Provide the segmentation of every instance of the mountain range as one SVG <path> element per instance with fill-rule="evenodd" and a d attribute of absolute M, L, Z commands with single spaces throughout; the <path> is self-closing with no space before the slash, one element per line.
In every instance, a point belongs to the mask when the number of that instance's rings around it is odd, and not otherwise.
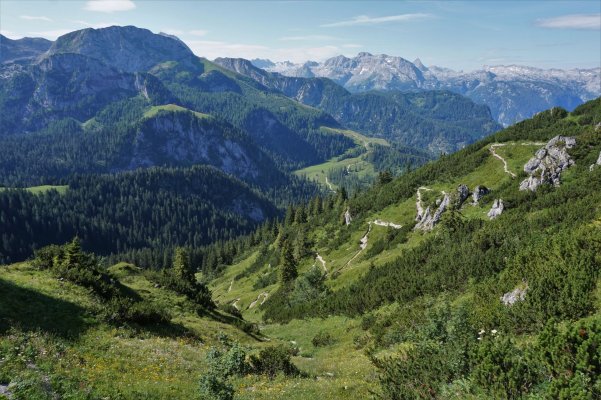
<path fill-rule="evenodd" d="M 190 212 L 188 220 L 227 221 L 200 235 L 165 236 L 163 222 L 144 227 L 145 239 L 113 242 L 108 247 L 89 244 L 91 249 L 107 254 L 152 246 L 165 249 L 177 245 L 206 244 L 250 231 L 255 225 L 282 212 L 286 204 L 314 196 L 321 187 L 294 171 L 327 162 L 334 158 L 363 157 L 370 171 L 365 183 L 372 183 L 378 173 L 375 165 L 400 171 L 420 165 L 444 152 L 452 152 L 500 129 L 485 106 L 478 106 L 465 97 L 448 92 L 352 94 L 329 79 L 289 78 L 259 70 L 246 61 L 242 64 L 267 78 L 261 81 L 247 71 L 197 57 L 179 38 L 131 26 L 99 29 L 85 29 L 65 34 L 53 42 L 27 38 L 14 41 L 1 36 L 0 74 L 0 185 L 9 188 L 57 188 L 68 187 L 67 192 L 50 190 L 32 226 L 39 226 L 57 210 L 65 216 L 65 228 L 60 235 L 66 238 L 76 230 L 87 238 L 99 230 L 122 229 L 119 220 L 135 220 L 138 210 L 147 208 L 154 221 L 164 221 L 165 212 L 158 198 L 148 204 L 147 185 L 129 185 L 131 180 L 147 179 L 144 170 L 153 169 L 154 186 L 177 180 L 188 174 L 208 187 L 221 180 L 227 183 L 230 192 L 240 193 L 235 204 L 223 200 L 218 191 L 208 191 Z M 77 190 L 79 176 L 99 176 L 112 190 L 126 215 L 101 227 L 91 208 L 79 219 L 70 217 L 70 210 L 82 203 L 102 204 L 102 195 L 96 190 Z M 3 260 L 13 260 L 48 242 L 44 229 L 29 230 L 30 238 L 18 244 L 12 240 L 5 223 L 2 233 L 8 235 L 1 251 Z M 38 204 L 34 194 L 19 192 L 21 204 Z M 131 202 L 123 198 L 123 185 L 132 186 Z M 175 191 L 167 193 L 171 203 L 181 201 Z M 15 196 L 10 190 L 2 192 L 0 196 Z M 372 136 L 377 144 L 365 144 Z M 198 174 L 197 166 L 208 167 Z"/>
<path fill-rule="evenodd" d="M 555 106 L 559 106 L 571 110 L 578 105 L 601 95 L 601 68 L 563 70 L 559 69 L 546 70 L 532 67 L 514 65 L 504 66 L 485 66 L 481 69 L 470 72 L 456 71 L 444 67 L 432 66 L 427 67 L 417 58 L 413 63 L 401 57 L 382 54 L 378 55 L 363 52 L 354 57 L 337 56 L 321 62 L 308 61 L 302 64 L 295 64 L 288 62 L 274 62 L 262 59 L 251 60 L 257 67 L 284 75 L 298 77 L 327 77 L 353 92 L 362 92 L 372 90 L 401 90 L 405 91 L 436 90 L 447 90 L 467 96 L 478 104 L 484 104 L 490 107 L 493 117 L 500 123 L 506 126 L 530 117 L 536 113 Z"/>

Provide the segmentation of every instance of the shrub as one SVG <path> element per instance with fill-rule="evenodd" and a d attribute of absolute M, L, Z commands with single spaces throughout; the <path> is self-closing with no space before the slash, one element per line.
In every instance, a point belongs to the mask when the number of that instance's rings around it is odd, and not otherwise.
<path fill-rule="evenodd" d="M 206 400 L 234 400 L 234 389 L 232 385 L 224 379 L 212 372 L 207 373 L 200 377 L 200 390 L 201 399 Z"/>
<path fill-rule="evenodd" d="M 250 357 L 250 362 L 254 372 L 258 374 L 262 374 L 274 378 L 279 373 L 289 376 L 296 376 L 300 375 L 300 371 L 298 369 L 291 361 L 291 357 L 290 350 L 285 346 L 281 345 L 266 348 L 260 351 L 258 355 L 254 355 Z"/>
<path fill-rule="evenodd" d="M 330 333 L 321 331 L 316 335 L 312 338 L 312 343 L 314 347 L 323 347 L 327 346 L 332 345 L 335 341 L 331 334 Z"/>
<path fill-rule="evenodd" d="M 169 314 L 165 309 L 161 308 L 150 302 L 146 301 L 135 301 L 126 297 L 118 297 L 110 300 L 103 308 L 101 315 L 104 319 L 110 322 L 117 323 L 132 322 L 141 325 L 162 324 L 169 323 L 171 318 Z"/>

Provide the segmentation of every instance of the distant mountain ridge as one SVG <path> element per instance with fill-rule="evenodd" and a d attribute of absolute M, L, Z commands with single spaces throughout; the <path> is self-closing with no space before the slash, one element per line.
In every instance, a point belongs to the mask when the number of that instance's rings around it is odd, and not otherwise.
<path fill-rule="evenodd" d="M 434 66 L 427 67 L 418 59 L 412 62 L 400 57 L 384 55 L 375 55 L 364 52 L 352 58 L 337 56 L 320 63 L 312 61 L 301 64 L 293 64 L 289 62 L 272 62 L 268 60 L 253 60 L 255 65 L 270 72 L 277 72 L 283 75 L 299 77 L 328 77 L 352 92 L 360 92 L 372 90 L 399 90 L 408 91 L 431 90 L 448 90 L 467 96 L 477 103 L 489 105 L 494 118 L 500 123 L 506 126 L 530 117 L 536 113 L 555 106 L 572 109 L 584 102 L 601 95 L 601 68 L 563 70 L 557 69 L 542 70 L 538 68 L 512 65 L 508 66 L 486 66 L 479 70 L 470 72 L 456 71 L 446 68 Z"/>
<path fill-rule="evenodd" d="M 10 39 L 5 36 L 0 34 L 0 64 L 14 62 L 19 62 L 29 60 L 37 57 L 48 50 L 51 46 L 53 42 L 49 40 L 41 38 L 25 38 L 14 40 Z"/>
<path fill-rule="evenodd" d="M 487 106 L 478 105 L 461 95 L 447 91 L 423 91 L 416 93 L 403 93 L 397 90 L 351 93 L 330 79 L 322 78 L 290 77 L 275 73 L 271 73 L 256 67 L 249 60 L 230 58 L 219 58 L 213 61 L 226 68 L 249 77 L 269 88 L 277 90 L 300 102 L 322 110 L 333 116 L 339 124 L 376 137 L 381 137 L 399 144 L 425 149 L 434 154 L 453 152 L 471 143 L 500 129 L 499 125 L 494 122 Z M 416 76 L 421 73 L 414 71 Z"/>

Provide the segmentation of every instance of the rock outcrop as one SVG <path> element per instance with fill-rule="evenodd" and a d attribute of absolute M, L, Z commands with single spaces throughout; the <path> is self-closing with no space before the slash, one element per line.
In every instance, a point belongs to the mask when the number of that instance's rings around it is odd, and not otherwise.
<path fill-rule="evenodd" d="M 471 203 L 475 205 L 478 204 L 480 199 L 484 196 L 490 193 L 490 189 L 482 185 L 479 185 L 474 188 L 472 195 L 473 202 Z"/>
<path fill-rule="evenodd" d="M 344 214 L 345 224 L 346 225 L 350 225 L 350 224 L 352 221 L 352 217 L 349 209 L 347 209 Z"/>
<path fill-rule="evenodd" d="M 524 171 L 531 176 L 521 182 L 519 190 L 525 190 L 536 191 L 541 184 L 552 184 L 559 187 L 561 173 L 575 163 L 567 151 L 576 145 L 576 140 L 572 137 L 557 136 L 552 139 L 542 148 L 537 151 L 534 157 L 529 160 L 524 167 Z"/>
<path fill-rule="evenodd" d="M 504 209 L 504 204 L 502 199 L 495 199 L 493 203 L 493 205 L 491 209 L 488 213 L 487 215 L 491 220 L 496 218 L 503 213 Z"/>
<path fill-rule="evenodd" d="M 435 225 L 439 222 L 442 215 L 447 209 L 451 203 L 450 195 L 445 194 L 443 199 L 438 206 L 438 207 L 432 214 L 431 208 L 427 207 L 414 229 L 416 230 L 429 231 L 433 229 Z"/>
<path fill-rule="evenodd" d="M 593 171 L 593 169 L 597 166 L 601 166 L 601 151 L 599 155 L 599 156 L 595 164 L 592 164 L 589 169 L 591 170 L 589 171 Z"/>
<path fill-rule="evenodd" d="M 469 196 L 470 192 L 469 193 L 469 188 L 464 184 L 460 184 L 458 188 L 458 206 L 461 206 Z"/>
<path fill-rule="evenodd" d="M 425 190 L 430 190 L 421 186 L 418 190 L 416 207 L 417 206 L 416 224 L 414 228 L 416 230 L 429 231 L 433 229 L 435 225 L 439 222 L 443 213 L 450 208 L 459 209 L 465 201 L 470 196 L 469 188 L 464 184 L 460 184 L 457 189 L 457 193 L 449 195 L 443 191 L 443 199 L 437 199 L 435 203 L 436 207 L 435 211 L 432 211 L 432 207 L 429 206 L 424 210 L 421 203 L 421 196 L 420 189 Z"/>
<path fill-rule="evenodd" d="M 502 303 L 506 306 L 510 306 L 514 304 L 519 301 L 524 301 L 528 287 L 524 286 L 525 287 L 516 287 L 513 291 L 505 293 L 500 299 Z"/>

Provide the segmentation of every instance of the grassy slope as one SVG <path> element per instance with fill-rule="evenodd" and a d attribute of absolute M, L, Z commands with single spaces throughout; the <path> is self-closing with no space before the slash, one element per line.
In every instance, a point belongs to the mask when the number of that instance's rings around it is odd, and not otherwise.
<path fill-rule="evenodd" d="M 186 112 L 191 110 L 174 104 L 166 104 L 168 105 L 153 106 L 147 111 L 143 115 L 144 118 L 152 118 L 161 111 L 167 111 Z M 193 110 L 194 115 L 199 118 L 209 118 L 210 115 L 194 111 Z"/>
<path fill-rule="evenodd" d="M 60 194 L 64 194 L 67 191 L 68 187 L 67 185 L 40 185 L 42 186 L 37 186 L 25 188 L 28 191 L 34 194 L 38 194 L 46 192 L 50 190 L 55 190 L 59 192 Z M 5 190 L 8 188 L 4 188 L 0 187 L 0 190 Z"/>
<path fill-rule="evenodd" d="M 95 393 L 115 399 L 120 393 L 127 398 L 163 399 L 168 398 L 193 398 L 197 391 L 198 379 L 205 367 L 205 355 L 210 345 L 215 344 L 219 333 L 224 333 L 246 345 L 255 345 L 259 341 L 226 323 L 220 322 L 212 318 L 198 316 L 184 297 L 156 287 L 132 268 L 118 265 L 115 275 L 120 277 L 122 282 L 143 297 L 156 303 L 165 304 L 172 316 L 172 326 L 166 329 L 134 331 L 128 328 L 112 326 L 98 320 L 94 315 L 95 301 L 86 290 L 68 282 L 55 279 L 49 272 L 36 270 L 25 263 L 1 268 L 0 273 L 0 315 L 18 323 L 22 330 L 34 332 L 48 332 L 66 347 L 65 353 L 60 362 L 54 365 L 54 373 L 63 374 L 71 379 L 90 382 Z M 0 347 L 5 338 L 0 335 Z"/>
<path fill-rule="evenodd" d="M 55 280 L 45 272 L 35 271 L 24 263 L 0 270 L 0 282 L 5 290 L 8 281 L 12 295 L 0 296 L 0 315 L 12 311 L 26 299 L 27 309 L 20 313 L 24 322 L 37 321 L 42 325 L 23 328 L 49 330 L 66 326 L 79 333 L 75 339 L 69 339 L 65 359 L 59 368 L 66 374 L 79 375 L 94 382 L 100 392 L 111 394 L 118 390 L 130 396 L 189 398 L 196 392 L 198 379 L 204 367 L 203 359 L 209 345 L 215 343 L 218 332 L 222 331 L 256 350 L 270 344 L 295 342 L 300 349 L 299 356 L 292 358 L 296 365 L 309 374 L 311 378 L 277 378 L 273 381 L 255 376 L 235 378 L 236 399 L 346 399 L 367 398 L 376 385 L 375 371 L 361 347 L 356 345 L 356 339 L 365 335 L 359 319 L 332 316 L 324 319 L 295 320 L 286 325 L 276 324 L 261 325 L 261 330 L 271 341 L 260 342 L 230 326 L 208 318 L 201 318 L 188 310 L 184 299 L 154 286 L 141 275 L 125 265 L 114 267 L 112 272 L 143 297 L 168 305 L 173 315 L 173 322 L 193 332 L 199 339 L 146 332 L 133 333 L 126 329 L 112 327 L 98 321 L 85 311 L 93 309 L 93 302 L 85 291 L 68 283 Z M 335 248 L 320 246 L 320 239 L 331 234 L 331 226 L 313 226 L 310 236 L 317 244 L 314 249 L 325 259 L 330 278 L 325 283 L 334 290 L 346 286 L 363 275 L 372 263 L 379 265 L 392 260 L 437 231 L 426 234 L 414 232 L 409 234 L 408 241 L 369 259 L 365 255 L 377 240 L 385 237 L 387 228 L 373 224 L 366 249 L 349 266 L 348 261 L 357 253 L 359 240 L 365 233 L 369 222 L 378 219 L 404 225 L 412 222 L 416 213 L 415 196 L 389 206 L 360 220 L 356 218 L 349 227 L 333 227 L 350 231 L 350 238 Z M 482 145 L 478 152 L 484 156 L 484 162 L 462 176 L 427 186 L 433 190 L 423 193 L 424 204 L 433 203 L 442 191 L 452 192 L 462 183 L 469 186 L 484 185 L 492 189 L 493 194 L 484 198 L 479 206 L 465 205 L 462 212 L 465 217 L 485 219 L 494 197 L 494 190 L 510 183 L 516 187 L 524 175 L 521 168 L 540 146 L 524 144 L 518 140 L 497 148 L 497 153 L 507 160 L 510 171 L 518 175 L 514 178 L 504 172 L 502 162 L 490 154 L 489 145 Z M 261 306 L 248 307 L 262 292 L 273 293 L 277 288 L 277 284 L 260 289 L 252 289 L 260 275 L 270 271 L 267 265 L 248 277 L 236 280 L 236 276 L 250 266 L 258 255 L 256 251 L 247 255 L 226 270 L 223 275 L 211 283 L 215 301 L 220 304 L 236 303 L 247 321 L 261 322 Z M 314 347 L 310 340 L 321 331 L 330 332 L 335 342 L 327 347 Z M 301 274 L 315 264 L 321 265 L 311 257 L 306 257 L 298 267 Z M 569 171 L 562 176 L 567 183 L 574 171 Z M 389 305 L 376 312 L 385 313 L 396 305 Z M 472 295 L 468 292 L 456 298 L 455 302 Z M 597 304 L 601 304 L 601 292 L 598 288 Z M 601 215 L 592 223 L 601 226 Z M 335 279 L 333 271 L 340 271 Z M 388 348 L 381 353 L 395 351 Z"/>
<path fill-rule="evenodd" d="M 330 182 L 326 182 L 326 177 L 329 171 L 336 168 L 349 168 L 349 173 L 354 174 L 361 178 L 368 176 L 376 177 L 376 174 L 373 165 L 365 160 L 365 154 L 358 157 L 348 158 L 335 157 L 324 163 L 311 166 L 295 171 L 298 176 L 304 176 L 310 180 L 315 181 L 328 189 L 337 189 L 336 185 Z M 386 139 L 368 137 L 355 131 L 325 127 L 320 127 L 321 133 L 340 134 L 353 139 L 358 146 L 365 147 L 368 153 L 373 145 L 390 146 Z"/>
<path fill-rule="evenodd" d="M 325 283 L 333 290 L 345 287 L 363 275 L 371 264 L 380 265 L 395 259 L 405 250 L 417 245 L 429 235 L 436 234 L 436 230 L 432 233 L 410 232 L 408 241 L 371 258 L 364 256 L 377 240 L 385 237 L 387 227 L 372 225 L 367 248 L 349 264 L 349 260 L 359 251 L 359 242 L 367 230 L 368 222 L 378 219 L 404 225 L 412 222 L 416 214 L 416 196 L 387 207 L 361 220 L 354 220 L 349 227 L 343 229 L 350 229 L 350 238 L 336 248 L 319 247 L 319 241 L 325 236 L 331 234 L 327 227 L 312 227 L 310 235 L 316 245 L 313 250 L 319 253 L 326 262 L 326 267 L 330 275 Z M 313 360 L 296 359 L 297 363 L 311 373 L 320 374 L 324 364 L 332 360 L 331 370 L 345 377 L 347 365 L 351 364 L 358 373 L 354 379 L 350 376 L 351 387 L 361 388 L 358 393 L 373 387 L 373 371 L 367 358 L 362 357 L 363 350 L 358 350 L 349 336 L 360 337 L 364 332 L 358 327 L 359 321 L 340 317 L 330 317 L 323 320 L 293 321 L 286 325 L 265 325 L 262 330 L 270 336 L 286 340 L 295 340 L 305 349 L 313 347 L 306 341 L 322 330 L 330 332 L 338 343 L 330 349 L 315 351 Z M 525 175 L 522 167 L 542 145 L 521 141 L 506 141 L 505 146 L 496 148 L 496 153 L 507 161 L 509 170 L 518 176 L 513 178 L 503 170 L 503 162 L 490 153 L 490 144 L 482 145 L 478 152 L 486 160 L 475 169 L 458 178 L 428 186 L 432 191 L 423 192 L 423 204 L 433 203 L 442 196 L 441 191 L 452 192 L 461 184 L 467 184 L 471 191 L 476 185 L 485 185 L 494 192 L 475 206 L 470 204 L 471 198 L 467 200 L 461 211 L 464 217 L 488 220 L 486 215 L 492 205 L 495 191 L 509 184 L 517 187 Z M 248 310 L 249 305 L 262 292 L 276 292 L 277 284 L 256 291 L 252 287 L 260 275 L 270 271 L 266 266 L 251 276 L 235 281 L 235 276 L 246 268 L 256 258 L 255 254 L 230 267 L 223 276 L 211 283 L 218 302 L 231 302 L 240 299 L 237 304 L 246 319 L 259 321 L 262 313 L 260 304 Z M 322 265 L 311 257 L 306 257 L 299 265 L 299 274 L 305 272 L 313 265 Z M 323 175 L 326 168 L 335 163 L 328 163 L 308 168 L 316 176 Z M 315 392 L 317 396 L 327 398 L 337 389 L 329 389 L 324 392 Z M 564 182 L 569 182 L 573 170 L 563 173 Z M 342 397 L 343 389 L 338 385 L 338 395 Z M 296 384 L 293 380 L 287 384 L 281 383 L 285 387 Z M 339 275 L 334 277 L 332 271 L 338 271 Z M 462 298 L 457 298 L 454 302 L 460 302 Z"/>

